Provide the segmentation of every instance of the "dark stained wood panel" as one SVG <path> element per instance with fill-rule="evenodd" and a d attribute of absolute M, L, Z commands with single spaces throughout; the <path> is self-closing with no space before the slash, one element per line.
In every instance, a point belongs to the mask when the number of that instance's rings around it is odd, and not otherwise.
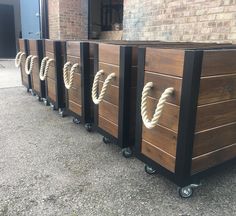
<path fill-rule="evenodd" d="M 116 86 L 112 85 L 108 85 L 108 87 L 104 97 L 104 100 L 117 106 L 119 105 L 119 88 Z M 99 85 L 99 94 L 100 94 L 102 87 L 104 83 L 105 82 L 101 82 L 100 80 Z"/>
<path fill-rule="evenodd" d="M 45 50 L 49 52 L 52 52 L 53 53 L 55 48 L 54 45 L 54 41 L 52 40 L 45 40 Z"/>
<path fill-rule="evenodd" d="M 80 42 L 72 41 L 68 41 L 67 44 L 67 55 L 75 56 L 79 57 L 80 55 Z"/>
<path fill-rule="evenodd" d="M 144 126 L 143 125 L 143 129 L 142 140 L 143 138 L 145 142 L 146 141 L 166 152 L 170 154 L 174 157 L 176 156 L 176 150 L 177 138 L 177 134 L 174 132 L 165 128 L 160 126 L 156 126 L 156 127 L 152 129 L 148 129 Z"/>
<path fill-rule="evenodd" d="M 47 72 L 47 77 L 52 78 L 50 79 L 56 80 L 56 73 L 55 64 L 53 62 L 49 65 L 48 74 Z"/>
<path fill-rule="evenodd" d="M 236 144 L 232 144 L 234 145 L 227 146 L 225 147 L 201 156 L 199 157 L 193 158 L 192 163 L 192 174 L 199 173 L 197 172 L 203 171 L 215 166 L 223 163 L 227 161 L 235 158 L 236 154 Z"/>
<path fill-rule="evenodd" d="M 198 133 L 195 134 L 193 149 L 193 157 L 196 157 L 210 152 L 232 144 L 236 143 L 236 122 L 230 124 L 218 127 L 218 128 L 213 129 Z"/>
<path fill-rule="evenodd" d="M 72 87 L 68 92 L 69 100 L 74 102 L 80 105 L 81 105 L 81 89 L 77 89 Z"/>
<path fill-rule="evenodd" d="M 73 101 L 69 100 L 69 109 L 73 112 L 79 115 L 81 115 L 81 105 L 77 103 L 76 103 Z"/>
<path fill-rule="evenodd" d="M 236 121 L 236 100 L 229 100 L 231 101 L 227 101 L 219 103 L 215 103 L 203 106 L 199 106 L 197 109 L 196 128 L 196 132 L 197 132 L 209 129 L 216 127 Z"/>
<path fill-rule="evenodd" d="M 183 75 L 184 59 L 185 55 L 185 51 L 183 50 L 165 49 L 147 48 L 146 51 L 145 70 L 169 75 L 182 77 Z"/>
<path fill-rule="evenodd" d="M 40 92 L 40 85 L 39 70 L 39 64 L 37 60 L 35 60 L 35 63 L 33 67 L 32 74 L 32 85 L 33 89 L 37 91 L 38 92 Z"/>
<path fill-rule="evenodd" d="M 173 172 L 175 171 L 175 157 L 174 157 L 170 155 L 158 148 L 143 140 L 142 142 L 142 146 L 141 153 L 143 154 L 149 158 L 156 162 L 170 171 Z"/>
<path fill-rule="evenodd" d="M 227 75 L 210 77 L 206 77 L 201 79 L 200 86 L 198 105 L 202 105 L 217 102 L 223 101 L 225 100 L 236 99 L 236 74 L 232 75 Z"/>
<path fill-rule="evenodd" d="M 229 74 L 236 73 L 236 63 L 235 59 L 236 53 L 236 49 L 229 49 L 227 50 L 210 50 L 204 51 L 203 61 L 202 66 L 202 72 L 201 76 L 209 76 L 222 74 Z"/>
<path fill-rule="evenodd" d="M 120 65 L 120 46 L 118 45 L 104 44 L 100 43 L 99 46 L 99 61 L 102 62 L 116 65 Z"/>
<path fill-rule="evenodd" d="M 153 82 L 154 86 L 149 92 L 149 96 L 150 96 L 158 100 L 159 100 L 162 94 L 167 88 L 172 87 L 174 88 L 174 94 L 170 96 L 167 100 L 167 102 L 172 103 L 178 105 L 180 105 L 181 93 L 182 83 L 182 79 L 181 79 L 177 77 L 163 75 L 156 73 L 149 72 L 145 71 L 145 79 L 144 84 L 145 86 L 147 82 Z"/>
<path fill-rule="evenodd" d="M 53 53 L 46 51 L 46 53 L 45 57 L 48 57 L 50 59 L 54 59 L 55 61 L 55 57 L 54 53 Z"/>
<path fill-rule="evenodd" d="M 118 138 L 118 125 L 106 119 L 101 116 L 98 116 L 98 126 L 103 129 L 103 130 L 107 132 L 116 138 Z"/>
<path fill-rule="evenodd" d="M 80 66 L 80 58 L 79 57 L 69 56 L 67 54 L 67 62 L 71 62 L 72 65 L 78 63 Z M 80 68 L 81 67 L 77 68 L 78 69 L 74 71 L 77 73 L 80 73 Z"/>
<path fill-rule="evenodd" d="M 73 82 L 72 83 L 72 87 L 77 89 L 77 90 L 81 92 L 81 75 L 77 73 L 74 73 Z"/>
<path fill-rule="evenodd" d="M 47 85 L 48 91 L 48 95 L 51 100 L 53 100 L 53 102 L 56 102 L 56 83 L 53 79 L 47 78 Z"/>
<path fill-rule="evenodd" d="M 38 50 L 37 41 L 35 40 L 29 40 L 29 49 L 32 51 L 37 51 Z"/>

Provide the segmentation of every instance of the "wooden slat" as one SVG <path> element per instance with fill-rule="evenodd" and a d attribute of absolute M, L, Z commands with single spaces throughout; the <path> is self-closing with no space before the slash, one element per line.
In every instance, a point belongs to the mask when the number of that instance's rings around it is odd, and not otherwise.
<path fill-rule="evenodd" d="M 40 85 L 39 70 L 39 66 L 38 61 L 35 61 L 35 63 L 33 67 L 32 74 L 32 88 L 38 92 L 40 92 Z"/>
<path fill-rule="evenodd" d="M 110 134 L 117 138 L 118 138 L 118 125 L 113 123 L 106 119 L 101 116 L 98 116 L 98 126 Z"/>
<path fill-rule="evenodd" d="M 73 101 L 69 100 L 69 110 L 70 110 L 79 115 L 81 115 L 81 105 L 76 103 Z"/>
<path fill-rule="evenodd" d="M 161 116 L 159 120 L 159 124 L 170 129 L 175 131 L 176 132 L 178 131 L 179 115 L 179 106 L 174 105 L 169 103 L 165 103 Z M 150 97 L 148 97 L 147 100 L 147 113 L 150 120 L 152 118 L 158 102 L 157 100 Z"/>
<path fill-rule="evenodd" d="M 80 105 L 80 106 L 82 105 L 81 102 L 81 89 L 76 89 L 72 87 L 68 92 L 69 100 L 74 102 Z"/>
<path fill-rule="evenodd" d="M 79 57 L 80 55 L 80 42 L 76 41 L 68 41 L 67 44 L 67 55 L 75 56 Z"/>
<path fill-rule="evenodd" d="M 231 124 L 222 126 L 214 129 L 202 132 L 195 134 L 193 149 L 193 157 L 196 157 L 210 152 L 232 144 L 236 143 L 236 122 Z"/>
<path fill-rule="evenodd" d="M 197 110 L 196 128 L 196 132 L 197 132 L 209 129 L 220 126 L 226 124 L 231 123 L 236 121 L 236 100 L 229 100 L 231 101 L 227 101 L 219 103 L 215 103 L 203 106 L 198 107 Z"/>
<path fill-rule="evenodd" d="M 29 40 L 29 49 L 32 51 L 38 51 L 37 42 L 36 40 Z"/>
<path fill-rule="evenodd" d="M 29 50 L 29 55 L 38 56 L 38 52 L 36 51 Z"/>
<path fill-rule="evenodd" d="M 54 52 L 54 41 L 50 40 L 45 40 L 45 50 L 49 52 L 53 52 L 52 53 Z"/>
<path fill-rule="evenodd" d="M 170 96 L 167 100 L 170 103 L 177 104 L 175 105 L 180 105 L 181 93 L 182 83 L 182 79 L 181 79 L 177 77 L 163 75 L 156 73 L 149 72 L 145 71 L 145 80 L 144 85 L 148 82 L 153 82 L 154 86 L 149 92 L 149 96 L 150 96 L 158 100 L 160 99 L 160 97 L 165 90 L 166 88 L 173 87 L 174 89 L 174 94 Z"/>
<path fill-rule="evenodd" d="M 192 163 L 192 174 L 197 173 L 201 171 L 203 171 L 215 166 L 223 163 L 231 159 L 234 159 L 236 156 L 236 144 L 234 144 L 223 148 L 216 151 L 211 152 L 207 154 L 203 155 L 199 157 L 193 158 Z"/>
<path fill-rule="evenodd" d="M 74 88 L 78 90 L 79 91 L 81 91 L 81 75 L 77 73 L 74 73 L 73 81 L 72 86 Z"/>
<path fill-rule="evenodd" d="M 100 78 L 101 81 L 105 81 L 105 80 L 109 74 L 114 73 L 115 73 L 116 77 L 112 79 L 113 80 L 109 83 L 112 85 L 118 86 L 119 88 L 119 69 L 121 69 L 117 66 L 109 64 L 101 63 L 100 61 L 99 66 L 99 70 L 103 70 L 104 72 L 103 76 L 102 74 Z"/>
<path fill-rule="evenodd" d="M 120 65 L 120 47 L 119 45 L 103 44 L 100 43 L 99 46 L 99 61 L 102 62 L 110 64 L 119 65 Z"/>
<path fill-rule="evenodd" d="M 206 77 L 201 79 L 200 84 L 200 88 L 198 101 L 198 105 L 202 105 L 217 102 L 223 101 L 225 100 L 236 99 L 236 74 L 234 75 L 226 75 L 222 76 Z"/>
<path fill-rule="evenodd" d="M 145 70 L 169 75 L 182 77 L 183 75 L 184 59 L 185 53 L 183 50 L 165 49 L 147 48 L 146 51 Z"/>
<path fill-rule="evenodd" d="M 143 140 L 142 143 L 141 149 L 141 153 L 143 154 L 154 161 L 167 169 L 172 172 L 174 172 L 175 168 L 175 157 L 174 157 L 170 155 L 158 148 Z"/>
<path fill-rule="evenodd" d="M 176 133 L 172 131 L 167 129 L 160 126 L 156 126 L 156 127 L 152 129 L 148 129 L 144 126 L 143 125 L 142 135 L 142 139 L 143 139 L 148 142 L 166 152 L 170 154 L 174 157 L 176 156 L 176 151 L 177 135 Z"/>
<path fill-rule="evenodd" d="M 117 106 L 119 105 L 119 88 L 116 86 L 112 85 L 108 85 L 108 87 L 105 94 L 104 99 L 104 100 Z M 99 84 L 99 94 L 100 94 L 103 84 L 105 83 L 100 81 Z"/>
<path fill-rule="evenodd" d="M 80 58 L 78 57 L 71 56 L 67 55 L 67 62 L 71 62 L 72 65 L 76 63 L 78 63 L 80 66 Z M 79 69 L 75 70 L 76 73 L 80 73 L 80 67 L 77 68 Z"/>
<path fill-rule="evenodd" d="M 47 81 L 48 95 L 55 103 L 56 100 L 56 83 L 52 78 L 51 80 L 48 76 Z"/>
<path fill-rule="evenodd" d="M 55 61 L 55 57 L 54 53 L 53 53 L 46 51 L 46 55 L 44 55 L 51 59 L 54 59 Z"/>
<path fill-rule="evenodd" d="M 204 51 L 203 61 L 202 66 L 202 72 L 201 76 L 209 76 L 223 74 L 227 74 L 236 73 L 236 60 L 235 62 L 236 50 L 234 49 L 230 50 L 210 50 Z"/>
<path fill-rule="evenodd" d="M 117 125 L 118 125 L 118 107 L 108 102 L 103 100 L 99 105 L 98 110 L 98 114 L 103 117 Z"/>
<path fill-rule="evenodd" d="M 47 77 L 52 78 L 50 79 L 56 80 L 56 72 L 54 63 L 51 63 L 48 70 Z"/>

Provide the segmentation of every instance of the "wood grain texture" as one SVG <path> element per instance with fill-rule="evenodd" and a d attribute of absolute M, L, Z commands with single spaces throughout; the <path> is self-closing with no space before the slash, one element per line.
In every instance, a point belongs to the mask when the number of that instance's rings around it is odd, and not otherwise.
<path fill-rule="evenodd" d="M 164 74 L 181 77 L 183 76 L 184 58 L 185 54 L 184 50 L 170 49 L 165 49 L 147 48 L 146 51 L 145 70 L 159 73 Z"/>
<path fill-rule="evenodd" d="M 101 116 L 98 116 L 98 126 L 103 129 L 103 130 L 107 132 L 116 138 L 118 138 L 118 125 L 106 119 Z"/>
<path fill-rule="evenodd" d="M 100 78 L 101 81 L 105 81 L 105 80 L 109 74 L 114 73 L 115 73 L 116 77 L 111 80 L 110 84 L 119 87 L 119 72 L 120 68 L 117 66 L 109 64 L 103 63 L 100 62 L 99 65 L 99 70 L 103 70 L 104 72 L 103 76 L 102 74 Z"/>
<path fill-rule="evenodd" d="M 198 105 L 202 105 L 217 102 L 223 101 L 225 100 L 236 99 L 236 74 L 234 75 L 227 75 L 210 77 L 206 77 L 201 79 L 200 84 L 200 88 L 198 101 Z"/>
<path fill-rule="evenodd" d="M 54 102 L 56 102 L 56 83 L 53 79 L 47 78 L 47 84 L 48 92 L 47 92 L 50 99 Z"/>
<path fill-rule="evenodd" d="M 176 132 L 176 133 L 178 132 L 179 114 L 179 106 L 174 105 L 169 103 L 165 103 L 161 116 L 159 119 L 159 123 L 158 124 L 163 126 L 167 128 Z M 147 99 L 147 110 L 148 118 L 150 119 L 152 118 L 158 102 L 156 99 L 149 97 Z"/>
<path fill-rule="evenodd" d="M 68 55 L 79 57 L 80 55 L 80 45 L 81 43 L 77 41 L 67 41 L 67 46 L 66 44 L 67 48 L 66 46 L 67 52 L 66 50 L 67 54 Z"/>
<path fill-rule="evenodd" d="M 98 109 L 98 115 L 99 115 L 108 120 L 112 122 L 117 125 L 118 125 L 118 107 L 104 100 L 99 104 Z"/>
<path fill-rule="evenodd" d="M 215 166 L 223 163 L 231 159 L 234 159 L 236 156 L 236 144 L 232 144 L 234 145 L 227 146 L 225 147 L 201 156 L 199 157 L 193 158 L 192 163 L 192 174 L 194 174 L 208 169 Z"/>
<path fill-rule="evenodd" d="M 53 63 L 51 63 L 48 70 L 47 77 L 51 79 L 56 80 L 56 71 L 55 64 Z"/>
<path fill-rule="evenodd" d="M 45 50 L 49 52 L 53 53 L 55 48 L 54 43 L 54 41 L 52 40 L 45 40 Z"/>
<path fill-rule="evenodd" d="M 69 110 L 70 110 L 75 113 L 79 115 L 83 114 L 82 113 L 81 109 L 81 105 L 77 103 L 74 101 L 69 100 Z"/>
<path fill-rule="evenodd" d="M 21 39 L 19 39 L 19 50 L 21 51 L 25 51 L 25 41 Z"/>
<path fill-rule="evenodd" d="M 170 155 L 158 148 L 143 140 L 142 142 L 141 149 L 141 153 L 143 154 L 154 161 L 167 169 L 172 172 L 176 171 L 175 170 L 175 157 L 174 157 Z"/>
<path fill-rule="evenodd" d="M 74 88 L 72 87 L 68 92 L 68 98 L 69 100 L 78 104 L 81 106 L 82 106 L 81 95 L 81 89 Z"/>
<path fill-rule="evenodd" d="M 46 55 L 45 56 L 51 59 L 54 59 L 55 61 L 55 57 L 54 53 L 46 51 Z"/>
<path fill-rule="evenodd" d="M 236 143 L 236 122 L 230 124 L 222 126 L 209 130 L 198 133 L 195 134 L 193 148 L 193 157 L 196 157 L 210 152 L 232 144 Z"/>
<path fill-rule="evenodd" d="M 119 106 L 119 88 L 116 86 L 112 85 L 108 85 L 108 87 L 104 97 L 104 100 L 117 106 Z M 105 82 L 101 82 L 100 80 L 99 85 L 99 94 L 100 94 L 102 87 L 104 83 Z"/>
<path fill-rule="evenodd" d="M 38 50 L 37 41 L 35 40 L 28 40 L 29 42 L 29 50 L 33 51 L 37 51 Z"/>
<path fill-rule="evenodd" d="M 78 63 L 80 65 L 80 58 L 81 57 L 76 57 L 67 55 L 67 62 L 71 62 L 72 65 Z M 75 73 L 80 73 L 80 66 L 78 67 L 77 70 L 75 70 Z"/>
<path fill-rule="evenodd" d="M 217 75 L 222 74 L 220 75 L 227 74 L 231 74 L 236 73 L 236 63 L 235 59 L 236 53 L 236 49 L 230 49 L 226 50 L 222 49 L 224 50 L 210 50 L 204 51 L 202 67 L 202 72 L 201 76 L 208 76 Z"/>
<path fill-rule="evenodd" d="M 33 69 L 31 74 L 32 78 L 32 86 L 33 90 L 37 90 L 35 91 L 40 92 L 40 85 L 39 70 L 39 64 L 38 60 L 36 61 L 35 59 L 35 65 L 34 63 Z"/>
<path fill-rule="evenodd" d="M 236 121 L 236 108 L 235 110 L 236 104 L 236 100 L 231 100 L 229 101 L 228 101 L 201 106 L 200 105 L 197 109 L 196 126 L 195 132 L 196 131 L 197 132 L 209 129 L 220 126 L 226 124 L 231 123 Z"/>
<path fill-rule="evenodd" d="M 144 125 L 143 127 L 142 134 L 142 138 L 143 140 L 148 142 L 162 150 L 168 153 L 174 157 L 176 156 L 176 150 L 177 138 L 177 134 L 174 132 L 163 127 L 159 126 L 157 126 L 152 129 L 147 129 Z"/>
<path fill-rule="evenodd" d="M 119 45 L 115 45 L 99 43 L 99 62 L 107 63 L 109 64 L 120 65 L 120 47 Z"/>
<path fill-rule="evenodd" d="M 149 96 L 159 100 L 162 94 L 167 88 L 172 87 L 174 88 L 174 94 L 170 96 L 167 100 L 167 102 L 178 105 L 180 105 L 181 95 L 182 81 L 183 80 L 177 77 L 163 75 L 156 73 L 149 72 L 145 71 L 145 76 L 144 85 L 148 82 L 153 82 L 154 86 L 149 92 Z"/>

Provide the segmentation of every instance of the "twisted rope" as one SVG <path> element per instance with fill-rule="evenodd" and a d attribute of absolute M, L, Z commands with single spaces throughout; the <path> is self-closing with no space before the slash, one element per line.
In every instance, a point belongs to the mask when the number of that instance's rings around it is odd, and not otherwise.
<path fill-rule="evenodd" d="M 153 116 L 151 120 L 148 119 L 147 112 L 147 98 L 149 90 L 153 87 L 153 82 L 148 82 L 144 87 L 142 93 L 141 110 L 141 114 L 143 122 L 146 128 L 151 129 L 155 127 L 158 123 L 160 117 L 162 113 L 164 106 L 165 103 L 168 97 L 174 92 L 174 88 L 171 87 L 166 89 L 165 90 L 162 94 L 159 100 L 157 105 Z"/>
<path fill-rule="evenodd" d="M 74 74 L 76 69 L 78 68 L 79 64 L 77 63 L 72 66 L 73 65 L 69 62 L 67 62 L 64 66 L 63 71 L 64 83 L 66 88 L 69 89 L 72 87 Z"/>
<path fill-rule="evenodd" d="M 23 56 L 27 55 L 23 52 L 18 52 L 15 58 L 15 65 L 18 69 L 19 68 L 22 62 L 22 60 Z"/>
<path fill-rule="evenodd" d="M 101 92 L 98 98 L 97 95 L 97 91 L 99 79 L 102 74 L 104 74 L 104 72 L 105 71 L 101 70 L 97 72 L 94 79 L 92 90 L 92 99 L 95 104 L 99 104 L 102 100 L 103 99 L 109 83 L 114 77 L 115 79 L 115 73 L 113 73 L 109 74 L 105 80 L 105 82 L 103 84 Z"/>
<path fill-rule="evenodd" d="M 47 57 L 45 57 L 42 61 L 40 69 L 40 80 L 43 81 L 45 80 L 49 69 L 50 64 L 54 61 L 54 59 L 50 59 Z"/>
<path fill-rule="evenodd" d="M 33 56 L 31 55 L 27 57 L 25 65 L 25 71 L 27 75 L 30 75 L 33 69 L 34 64 L 34 60 L 38 58 L 37 56 Z M 29 66 L 30 64 L 30 68 Z"/>

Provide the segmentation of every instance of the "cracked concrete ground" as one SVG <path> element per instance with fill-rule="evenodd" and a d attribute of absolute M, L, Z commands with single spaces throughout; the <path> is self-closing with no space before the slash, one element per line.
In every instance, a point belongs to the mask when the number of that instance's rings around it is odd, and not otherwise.
<path fill-rule="evenodd" d="M 25 87 L 19 87 L 20 75 L 18 70 L 13 69 L 12 62 L 0 61 L 5 68 L 0 68 L 0 106 L 1 110 L 0 119 L 0 216 L 4 215 L 61 216 L 101 216 L 124 215 L 165 216 L 192 215 L 229 216 L 236 215 L 236 167 L 232 166 L 204 179 L 200 188 L 196 189 L 192 198 L 185 200 L 179 198 L 177 194 L 176 185 L 159 175 L 150 176 L 144 172 L 144 164 L 135 158 L 129 159 L 122 158 L 121 149 L 111 144 L 106 145 L 102 141 L 102 136 L 96 133 L 88 133 L 82 125 L 74 125 L 70 117 L 63 118 L 59 117 L 58 113 L 45 106 L 27 93 Z"/>

